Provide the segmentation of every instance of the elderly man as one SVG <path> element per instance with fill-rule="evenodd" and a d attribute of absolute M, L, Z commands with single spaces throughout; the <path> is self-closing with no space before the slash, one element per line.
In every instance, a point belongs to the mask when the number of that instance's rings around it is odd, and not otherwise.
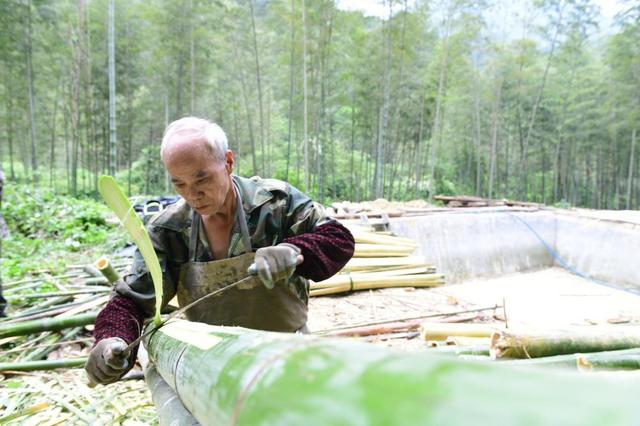
<path fill-rule="evenodd" d="M 307 279 L 319 281 L 332 276 L 343 267 L 353 254 L 354 239 L 346 228 L 327 217 L 322 207 L 290 185 L 278 180 L 254 178 L 248 179 L 233 175 L 234 155 L 228 148 L 226 136 L 220 126 L 203 119 L 188 117 L 172 122 L 166 130 L 161 147 L 161 157 L 176 190 L 183 198 L 149 221 L 148 230 L 163 269 L 163 306 L 176 295 L 181 306 L 245 277 L 249 266 L 255 263 L 258 275 L 247 285 L 231 288 L 187 311 L 187 319 L 217 325 L 241 326 L 256 329 L 287 332 L 306 331 L 308 294 L 309 290 Z M 140 335 L 144 318 L 153 315 L 155 296 L 150 276 L 141 256 L 137 253 L 131 273 L 116 284 L 114 296 L 97 318 L 94 333 L 96 340 L 85 369 L 95 382 L 106 384 L 118 380 L 133 363 L 136 354 L 124 354 L 125 347 Z"/>

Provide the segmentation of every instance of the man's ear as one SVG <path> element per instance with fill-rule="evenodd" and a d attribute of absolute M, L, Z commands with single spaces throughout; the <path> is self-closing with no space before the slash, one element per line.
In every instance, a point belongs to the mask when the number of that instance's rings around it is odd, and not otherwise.
<path fill-rule="evenodd" d="M 225 155 L 225 163 L 226 169 L 229 174 L 233 172 L 234 158 L 233 153 L 231 150 L 227 150 L 226 154 Z"/>

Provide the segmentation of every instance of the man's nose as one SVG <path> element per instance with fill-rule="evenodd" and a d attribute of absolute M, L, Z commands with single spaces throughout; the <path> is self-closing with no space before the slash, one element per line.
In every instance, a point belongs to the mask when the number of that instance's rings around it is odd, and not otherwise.
<path fill-rule="evenodd" d="M 188 195 L 190 199 L 196 199 L 200 197 L 203 193 L 203 192 L 198 189 L 194 187 L 190 187 L 192 188 L 189 188 Z"/>

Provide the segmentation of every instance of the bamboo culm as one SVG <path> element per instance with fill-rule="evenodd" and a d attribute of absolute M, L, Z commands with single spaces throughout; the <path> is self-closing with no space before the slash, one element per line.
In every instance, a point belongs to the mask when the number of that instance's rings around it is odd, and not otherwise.
<path fill-rule="evenodd" d="M 15 336 L 20 336 L 47 331 L 58 331 L 67 328 L 75 327 L 93 324 L 98 314 L 97 312 L 94 312 L 71 317 L 55 318 L 47 318 L 39 320 L 27 321 L 15 324 L 0 324 L 0 338 Z"/>
<path fill-rule="evenodd" d="M 79 358 L 62 359 L 39 361 L 17 362 L 6 362 L 0 363 L 0 371 L 27 371 L 50 370 L 64 368 L 71 368 L 84 366 L 88 358 L 86 357 Z"/>

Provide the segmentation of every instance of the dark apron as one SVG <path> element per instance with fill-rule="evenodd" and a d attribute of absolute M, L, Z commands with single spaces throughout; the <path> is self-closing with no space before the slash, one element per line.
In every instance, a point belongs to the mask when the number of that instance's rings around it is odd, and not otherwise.
<path fill-rule="evenodd" d="M 256 276 L 240 286 L 231 288 L 208 300 L 189 309 L 185 314 L 189 320 L 215 325 L 236 326 L 262 330 L 292 332 L 302 329 L 307 322 L 307 307 L 286 283 L 278 282 L 272 290 L 267 289 Z M 177 287 L 177 297 L 180 306 L 184 306 L 220 288 L 247 277 L 247 269 L 253 262 L 255 253 L 251 252 L 251 244 L 241 199 L 238 194 L 238 201 L 235 219 L 240 226 L 244 248 L 249 252 L 232 258 L 203 262 L 195 261 L 201 223 L 201 216 L 194 211 L 189 246 L 189 262 L 182 266 Z"/>

